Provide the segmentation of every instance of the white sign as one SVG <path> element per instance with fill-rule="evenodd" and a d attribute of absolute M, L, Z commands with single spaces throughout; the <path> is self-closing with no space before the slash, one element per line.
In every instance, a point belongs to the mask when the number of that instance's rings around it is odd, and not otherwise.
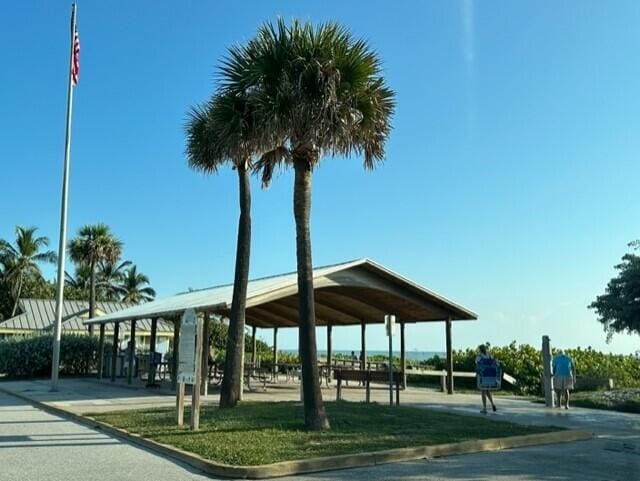
<path fill-rule="evenodd" d="M 195 348 L 197 321 L 196 312 L 192 309 L 187 309 L 182 316 L 180 328 L 179 349 L 179 358 L 177 379 L 178 383 L 195 384 Z"/>
<path fill-rule="evenodd" d="M 396 317 L 395 315 L 385 315 L 385 319 L 386 333 L 387 336 L 391 336 L 393 335 L 395 331 L 395 327 Z"/>

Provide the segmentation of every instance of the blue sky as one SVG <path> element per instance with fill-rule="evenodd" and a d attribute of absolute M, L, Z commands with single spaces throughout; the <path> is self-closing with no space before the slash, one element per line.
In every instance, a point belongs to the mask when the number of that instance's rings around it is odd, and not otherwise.
<path fill-rule="evenodd" d="M 386 78 L 398 96 L 386 163 L 373 173 L 363 171 L 359 159 L 327 159 L 314 174 L 312 224 L 314 264 L 319 265 L 367 256 L 479 312 L 479 322 L 454 325 L 454 346 L 467 347 L 486 340 L 498 345 L 514 340 L 538 345 L 544 333 L 558 346 L 590 346 L 622 353 L 638 350 L 640 339 L 620 334 L 607 346 L 603 331 L 587 305 L 604 289 L 629 241 L 640 237 L 638 192 L 640 139 L 640 28 L 640 3 L 621 0 L 614 5 L 598 1 L 481 3 L 476 1 L 392 2 L 366 1 L 208 2 L 79 2 L 78 23 L 82 48 L 80 81 L 75 93 L 69 220 L 70 234 L 82 224 L 105 221 L 125 243 L 125 255 L 149 275 L 159 295 L 232 281 L 237 220 L 237 182 L 231 170 L 210 178 L 190 171 L 185 163 L 183 126 L 189 106 L 207 99 L 215 87 L 215 68 L 228 46 L 249 39 L 261 22 L 281 17 L 341 21 L 358 36 L 366 37 L 383 58 Z M 0 23 L 0 41 L 4 68 L 0 69 L 0 156 L 3 162 L 0 189 L 0 237 L 11 238 L 14 224 L 35 225 L 57 245 L 67 69 L 69 2 L 14 2 L 4 5 Z M 256 277 L 295 269 L 291 175 L 282 173 L 267 191 L 253 182 L 253 238 L 251 274 Z M 443 350 L 444 327 L 436 325 L 409 327 L 408 349 Z M 335 332 L 335 349 L 354 349 L 360 340 L 357 328 Z M 385 349 L 383 328 L 370 328 L 367 342 L 371 349 Z M 282 348 L 295 348 L 297 334 L 288 331 L 280 340 Z M 319 331 L 319 345 L 324 346 L 324 330 Z"/>

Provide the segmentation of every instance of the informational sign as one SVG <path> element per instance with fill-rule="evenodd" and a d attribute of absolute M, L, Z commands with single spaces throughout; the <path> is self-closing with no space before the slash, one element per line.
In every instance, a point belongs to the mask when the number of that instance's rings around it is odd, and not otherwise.
<path fill-rule="evenodd" d="M 197 319 L 194 309 L 187 309 L 182 316 L 180 327 L 178 372 L 177 377 L 178 383 L 191 384 L 195 384 L 196 380 L 196 352 L 195 354 L 196 341 Z"/>
<path fill-rule="evenodd" d="M 396 316 L 394 315 L 385 315 L 385 319 L 386 335 L 388 336 L 392 336 L 395 332 L 395 328 Z"/>

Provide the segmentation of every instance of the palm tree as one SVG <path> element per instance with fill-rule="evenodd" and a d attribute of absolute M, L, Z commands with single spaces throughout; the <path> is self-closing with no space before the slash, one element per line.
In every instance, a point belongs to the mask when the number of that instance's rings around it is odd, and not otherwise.
<path fill-rule="evenodd" d="M 100 223 L 92 225 L 85 225 L 80 228 L 76 237 L 69 242 L 68 248 L 70 257 L 76 265 L 85 265 L 89 267 L 90 274 L 89 287 L 89 318 L 95 317 L 96 291 L 96 275 L 97 267 L 100 262 L 115 262 L 120 256 L 122 248 L 122 242 L 113 235 L 107 225 Z M 89 326 L 89 332 L 93 333 L 93 326 Z"/>
<path fill-rule="evenodd" d="M 153 300 L 156 294 L 154 289 L 149 286 L 149 278 L 144 274 L 137 271 L 137 265 L 132 265 L 125 272 L 120 284 L 116 287 L 121 296 L 121 301 L 136 304 Z"/>
<path fill-rule="evenodd" d="M 117 259 L 115 262 L 107 261 L 100 262 L 97 274 L 97 287 L 104 298 L 108 300 L 117 300 L 118 298 L 120 285 L 127 274 L 125 270 L 132 265 L 132 261 L 127 261 L 119 262 Z"/>
<path fill-rule="evenodd" d="M 72 275 L 65 271 L 65 285 L 85 293 L 85 299 L 83 300 L 88 300 L 89 289 L 90 285 L 90 280 L 91 274 L 89 266 L 84 264 L 80 264 L 75 267 L 74 275 Z"/>
<path fill-rule="evenodd" d="M 335 23 L 327 23 L 314 28 L 312 24 L 294 21 L 288 26 L 280 19 L 276 25 L 266 24 L 259 28 L 257 35 L 244 46 L 233 48 L 222 70 L 223 85 L 227 90 L 250 93 L 256 125 L 260 127 L 262 141 L 271 144 L 272 149 L 261 157 L 257 167 L 262 169 L 263 183 L 268 185 L 276 166 L 292 166 L 294 171 L 294 213 L 296 232 L 299 314 L 300 320 L 299 341 L 303 380 L 305 423 L 309 428 L 324 429 L 329 427 L 322 400 L 317 368 L 313 279 L 310 231 L 309 227 L 312 172 L 324 155 L 339 156 L 362 155 L 365 169 L 371 169 L 384 158 L 384 145 L 391 128 L 390 119 L 394 109 L 394 92 L 386 86 L 382 76 L 380 59 L 365 41 L 356 39 L 343 27 Z"/>
<path fill-rule="evenodd" d="M 219 406 L 222 408 L 235 406 L 240 398 L 243 381 L 242 374 L 244 346 L 245 309 L 249 271 L 251 234 L 251 215 L 250 172 L 252 155 L 256 149 L 252 141 L 253 123 L 246 96 L 241 93 L 222 92 L 215 95 L 208 104 L 192 109 L 186 128 L 187 138 L 187 146 L 186 151 L 190 168 L 208 173 L 216 173 L 221 166 L 229 164 L 238 172 L 240 213 L 238 227 L 234 282 L 223 379 L 221 388 Z"/>
<path fill-rule="evenodd" d="M 51 263 L 55 263 L 57 258 L 56 254 L 52 251 L 46 251 L 42 252 L 42 249 L 47 247 L 50 240 L 46 237 L 36 237 L 37 227 L 25 227 L 17 225 L 15 229 L 16 240 L 15 241 L 15 246 L 4 240 L 0 240 L 0 262 L 4 267 L 4 276 L 11 286 L 12 293 L 14 300 L 11 316 L 15 316 L 24 281 L 27 276 L 41 276 L 41 272 L 38 264 L 42 262 Z"/>

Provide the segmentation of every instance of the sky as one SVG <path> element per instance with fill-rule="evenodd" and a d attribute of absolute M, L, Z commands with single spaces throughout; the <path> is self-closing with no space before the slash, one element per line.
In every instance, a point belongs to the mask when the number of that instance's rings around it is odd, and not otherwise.
<path fill-rule="evenodd" d="M 630 240 L 640 238 L 638 193 L 640 138 L 640 2 L 542 1 L 492 3 L 473 1 L 250 1 L 236 2 L 184 1 L 91 2 L 79 0 L 78 27 L 81 42 L 80 75 L 74 98 L 68 231 L 71 235 L 84 223 L 106 222 L 125 244 L 124 255 L 149 276 L 160 297 L 193 288 L 230 283 L 233 277 L 238 209 L 236 173 L 227 169 L 211 177 L 191 171 L 186 165 L 184 125 L 189 107 L 207 100 L 216 87 L 216 70 L 228 47 L 248 40 L 262 22 L 283 18 L 341 22 L 358 37 L 367 39 L 383 60 L 385 79 L 398 95 L 385 163 L 373 172 L 363 171 L 361 158 L 326 158 L 314 173 L 311 228 L 314 266 L 368 257 L 479 313 L 479 321 L 453 323 L 454 348 L 515 341 L 540 346 L 542 335 L 549 335 L 556 346 L 584 346 L 626 354 L 640 349 L 639 337 L 616 335 L 610 344 L 588 304 L 603 292 Z M 35 225 L 57 249 L 69 43 L 69 1 L 23 1 L 4 4 L 0 18 L 0 164 L 0 238 L 12 239 L 14 225 Z M 265 190 L 253 179 L 251 278 L 295 270 L 295 241 L 292 207 L 292 175 L 284 172 Z M 408 350 L 445 350 L 443 324 L 408 326 Z M 334 349 L 358 349 L 359 328 L 334 329 Z M 382 326 L 368 328 L 367 347 L 379 351 L 387 346 Z M 292 349 L 297 346 L 297 333 L 281 329 L 278 345 Z M 318 329 L 318 344 L 324 347 L 325 329 Z M 54 267 L 44 267 L 45 275 L 53 277 Z M 258 331 L 269 342 L 272 333 Z"/>

